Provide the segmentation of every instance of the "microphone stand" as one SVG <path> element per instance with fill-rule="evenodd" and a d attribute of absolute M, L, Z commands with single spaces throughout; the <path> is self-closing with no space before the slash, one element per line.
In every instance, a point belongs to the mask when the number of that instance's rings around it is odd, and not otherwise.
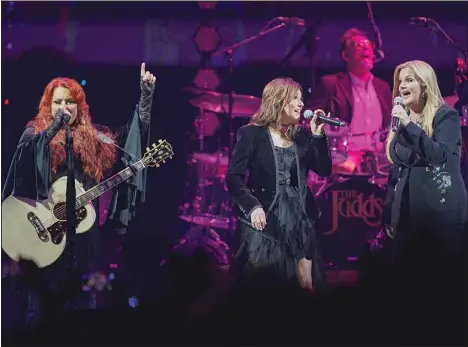
<path fill-rule="evenodd" d="M 76 193 L 74 171 L 73 137 L 70 130 L 70 127 L 66 119 L 65 128 L 66 141 L 65 144 L 66 154 L 67 170 L 68 168 L 67 175 L 66 202 L 66 216 L 67 222 L 66 237 L 68 246 L 69 262 L 69 270 L 76 270 L 76 258 L 74 246 L 74 239 L 76 232 Z"/>
<path fill-rule="evenodd" d="M 463 55 L 465 59 L 468 59 L 468 52 L 464 50 L 465 49 L 458 44 L 453 41 L 450 37 L 440 26 L 435 20 L 428 18 L 425 24 L 425 27 L 444 38 L 448 43 L 452 45 Z M 434 27 L 431 26 L 430 23 L 432 23 L 436 26 Z"/>
<path fill-rule="evenodd" d="M 288 61 L 298 52 L 300 48 L 304 46 L 305 49 L 309 58 L 309 65 L 311 73 L 311 79 L 310 84 L 312 87 L 315 86 L 315 71 L 314 56 L 316 49 L 315 42 L 319 39 L 316 35 L 316 27 L 313 25 L 309 25 L 302 35 L 299 41 L 292 47 L 288 53 L 281 62 L 281 66 L 285 67 Z"/>
<path fill-rule="evenodd" d="M 233 80 L 233 54 L 234 50 L 243 45 L 253 41 L 270 33 L 286 26 L 287 22 L 283 22 L 267 30 L 263 29 L 259 33 L 232 45 L 226 48 L 221 49 L 211 54 L 215 56 L 225 53 L 227 57 L 228 63 L 228 87 L 229 91 L 228 98 L 229 139 L 228 146 L 228 157 L 230 161 L 232 154 L 234 140 L 233 119 L 233 89 L 234 85 Z M 229 230 L 232 225 L 232 218 L 229 218 Z"/>
<path fill-rule="evenodd" d="M 468 52 L 461 46 L 453 41 L 449 35 L 445 32 L 435 20 L 428 18 L 425 23 L 424 26 L 433 32 L 444 38 L 446 41 L 448 43 L 455 47 L 463 57 L 464 61 L 468 61 Z M 468 100 L 466 100 L 466 95 L 458 95 L 460 102 L 460 106 L 459 106 L 461 113 L 460 115 L 461 119 L 466 118 L 466 114 L 468 109 Z M 431 26 L 430 23 L 434 24 L 436 27 Z M 463 83 L 467 83 L 466 81 Z M 459 86 L 456 87 L 459 88 Z"/>

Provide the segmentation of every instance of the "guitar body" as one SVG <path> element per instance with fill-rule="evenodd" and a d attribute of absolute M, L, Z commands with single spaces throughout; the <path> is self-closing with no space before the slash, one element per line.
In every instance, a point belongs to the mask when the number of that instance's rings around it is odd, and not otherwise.
<path fill-rule="evenodd" d="M 11 195 L 2 203 L 2 247 L 6 254 L 16 262 L 22 259 L 32 261 L 40 268 L 48 266 L 55 262 L 64 251 L 66 244 L 66 233 L 67 229 L 66 214 L 66 199 L 67 177 L 62 177 L 53 184 L 45 201 L 37 201 Z M 152 148 L 147 148 L 144 157 L 140 160 L 92 188 L 85 191 L 80 183 L 75 180 L 76 198 L 76 233 L 86 233 L 92 227 L 96 220 L 96 213 L 91 201 L 133 176 L 137 172 L 152 166 L 158 167 L 174 154 L 171 145 L 164 140 L 159 140 L 157 145 L 153 143 Z"/>
<path fill-rule="evenodd" d="M 48 199 L 39 202 L 37 201 L 20 197 L 10 196 L 2 203 L 2 248 L 9 257 L 16 261 L 23 259 L 32 261 L 40 268 L 46 267 L 56 261 L 64 251 L 66 243 L 66 232 L 67 228 L 65 199 L 66 195 L 67 177 L 62 177 L 53 184 L 49 192 Z M 83 233 L 89 230 L 96 220 L 96 213 L 92 203 L 88 203 L 76 211 L 77 233 Z M 75 180 L 76 196 L 78 197 L 85 192 L 81 184 Z"/>

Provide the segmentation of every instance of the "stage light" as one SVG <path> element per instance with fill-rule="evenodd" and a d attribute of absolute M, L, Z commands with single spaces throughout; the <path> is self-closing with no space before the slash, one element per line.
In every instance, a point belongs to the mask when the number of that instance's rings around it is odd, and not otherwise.
<path fill-rule="evenodd" d="M 9 105 L 10 102 L 9 99 L 5 99 L 4 101 L 4 105 Z"/>
<path fill-rule="evenodd" d="M 86 86 L 87 85 L 87 81 L 86 80 L 82 80 L 81 83 L 82 86 Z"/>
<path fill-rule="evenodd" d="M 205 52 L 209 53 L 217 50 L 221 43 L 221 37 L 215 28 L 208 26 L 200 26 L 197 30 L 194 36 L 193 40 L 197 49 L 201 52 Z"/>
<path fill-rule="evenodd" d="M 128 301 L 129 306 L 133 308 L 137 307 L 139 303 L 138 299 L 134 296 L 133 296 L 129 298 Z"/>
<path fill-rule="evenodd" d="M 218 1 L 198 1 L 198 6 L 203 9 L 214 9 L 216 6 Z"/>

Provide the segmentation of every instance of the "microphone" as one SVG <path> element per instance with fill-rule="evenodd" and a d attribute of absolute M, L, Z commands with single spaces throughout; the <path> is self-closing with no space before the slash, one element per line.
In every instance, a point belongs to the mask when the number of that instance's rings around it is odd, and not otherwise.
<path fill-rule="evenodd" d="M 373 61 L 374 63 L 378 63 L 379 62 L 385 58 L 385 56 L 384 52 L 380 49 L 375 51 L 376 54 Z"/>
<path fill-rule="evenodd" d="M 318 114 L 318 119 L 322 121 L 322 122 L 330 125 L 343 127 L 346 126 L 346 123 L 338 119 L 333 119 L 325 116 L 319 115 Z M 306 110 L 305 112 L 304 110 L 304 118 L 306 119 L 310 119 L 314 117 L 314 112 L 310 110 Z"/>
<path fill-rule="evenodd" d="M 299 26 L 304 26 L 305 24 L 305 20 L 301 18 L 295 17 L 277 17 L 278 20 L 289 23 Z"/>
<path fill-rule="evenodd" d="M 400 119 L 396 117 L 392 117 L 391 120 L 391 127 L 394 132 L 396 132 L 398 129 L 400 121 Z M 403 106 L 403 101 L 402 97 L 396 96 L 393 102 L 394 107 L 395 106 L 398 105 Z"/>
<path fill-rule="evenodd" d="M 427 22 L 433 21 L 432 19 L 424 17 L 413 17 L 409 19 L 410 23 L 410 24 L 417 25 L 426 25 L 429 23 Z"/>
<path fill-rule="evenodd" d="M 62 115 L 62 119 L 64 122 L 64 123 L 68 124 L 71 118 L 71 116 L 65 112 L 63 108 L 59 108 L 58 110 L 57 108 L 56 115 L 54 116 L 58 117 L 56 116 Z"/>
<path fill-rule="evenodd" d="M 117 148 L 121 150 L 128 155 L 133 158 L 133 159 L 138 161 L 141 160 L 125 150 L 125 149 L 117 145 L 113 139 L 106 135 L 100 132 L 97 132 L 97 136 L 100 141 L 107 144 L 110 144 Z"/>
<path fill-rule="evenodd" d="M 367 6 L 368 10 L 368 18 L 372 25 L 377 43 L 375 49 L 375 56 L 373 60 L 374 64 L 379 62 L 385 58 L 385 55 L 382 49 L 383 43 L 382 36 L 375 21 L 370 1 L 366 1 Z"/>

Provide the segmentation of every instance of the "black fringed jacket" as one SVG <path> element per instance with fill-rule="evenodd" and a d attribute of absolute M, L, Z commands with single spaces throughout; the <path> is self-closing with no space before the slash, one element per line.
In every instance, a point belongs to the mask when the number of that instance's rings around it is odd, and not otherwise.
<path fill-rule="evenodd" d="M 234 148 L 226 179 L 228 190 L 242 213 L 246 218 L 255 207 L 262 206 L 267 216 L 278 196 L 279 180 L 277 159 L 273 141 L 267 127 L 250 124 L 240 128 L 237 135 L 237 142 Z M 293 170 L 291 178 L 293 186 L 299 187 L 306 212 L 313 219 L 319 216 L 319 211 L 306 182 L 308 171 L 312 170 L 322 177 L 331 175 L 332 166 L 331 157 L 326 136 L 316 137 L 304 128 L 300 128 L 294 140 L 296 147 L 296 166 Z M 245 179 L 247 170 L 249 174 L 246 183 Z"/>

